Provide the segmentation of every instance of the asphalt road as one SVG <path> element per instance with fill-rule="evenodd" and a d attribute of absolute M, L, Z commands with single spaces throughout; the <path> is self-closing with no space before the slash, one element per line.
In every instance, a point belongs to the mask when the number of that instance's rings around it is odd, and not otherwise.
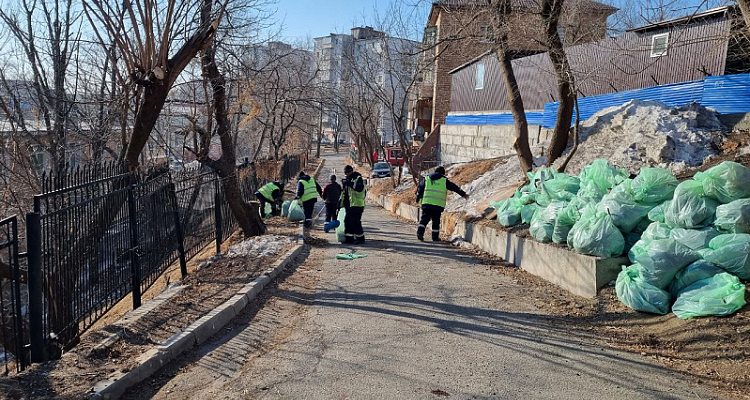
<path fill-rule="evenodd" d="M 557 399 L 702 399 L 718 397 L 691 386 L 684 376 L 653 365 L 643 357 L 599 347 L 550 322 L 526 296 L 528 289 L 476 260 L 444 244 L 420 243 L 415 238 L 415 223 L 401 221 L 372 206 L 365 211 L 364 223 L 368 244 L 356 248 L 337 245 L 312 248 L 306 261 L 282 280 L 269 298 L 235 322 L 235 327 L 180 360 L 127 396 L 131 398 L 220 399 Z M 335 260 L 335 254 L 352 251 L 368 257 L 351 261 Z M 321 179 L 333 168 L 342 171 L 342 157 L 331 157 Z M 335 242 L 335 236 L 318 232 L 314 235 Z"/>

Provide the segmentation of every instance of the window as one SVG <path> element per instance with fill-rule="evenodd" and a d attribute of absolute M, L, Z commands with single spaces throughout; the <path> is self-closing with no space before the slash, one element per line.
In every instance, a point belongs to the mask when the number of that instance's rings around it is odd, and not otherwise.
<path fill-rule="evenodd" d="M 494 32 L 492 26 L 488 25 L 480 25 L 478 29 L 478 35 L 480 43 L 494 43 Z"/>
<path fill-rule="evenodd" d="M 30 162 L 37 174 L 41 174 L 48 169 L 47 161 L 47 154 L 45 150 L 42 146 L 38 145 L 33 145 L 30 151 Z"/>
<path fill-rule="evenodd" d="M 480 63 L 476 65 L 476 70 L 475 89 L 480 90 L 478 89 L 483 89 L 484 85 L 485 71 L 485 65 L 482 63 Z"/>
<path fill-rule="evenodd" d="M 660 34 L 652 36 L 651 57 L 660 57 L 666 55 L 667 53 L 669 38 L 669 33 L 663 33 L 665 34 Z"/>

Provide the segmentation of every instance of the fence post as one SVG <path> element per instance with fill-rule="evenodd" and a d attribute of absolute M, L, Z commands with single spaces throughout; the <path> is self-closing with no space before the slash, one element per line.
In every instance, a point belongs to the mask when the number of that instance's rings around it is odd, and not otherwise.
<path fill-rule="evenodd" d="M 218 178 L 214 181 L 215 190 L 214 209 L 215 213 L 216 237 L 216 253 L 219 254 L 221 253 L 222 234 L 222 214 L 221 210 L 222 202 L 221 204 L 220 183 L 220 177 L 216 177 Z"/>
<path fill-rule="evenodd" d="M 133 310 L 141 306 L 141 292 L 140 285 L 141 281 L 140 274 L 140 268 L 137 248 L 138 250 L 138 224 L 136 200 L 134 193 L 134 185 L 130 185 L 127 192 L 129 211 L 129 218 L 131 246 L 129 250 L 131 267 L 132 283 Z"/>
<path fill-rule="evenodd" d="M 172 182 L 170 182 L 170 195 L 173 206 L 173 214 L 178 244 L 178 250 L 180 265 L 181 274 L 183 279 L 187 276 L 186 257 L 184 247 L 184 238 L 182 230 L 182 225 L 180 220 L 179 211 L 179 204 L 177 201 L 175 184 Z"/>
<path fill-rule="evenodd" d="M 29 320 L 31 361 L 34 363 L 41 363 L 47 360 L 43 319 L 44 315 L 43 305 L 42 244 L 41 217 L 40 213 L 34 212 L 26 215 L 27 233 L 28 286 L 29 296 Z"/>

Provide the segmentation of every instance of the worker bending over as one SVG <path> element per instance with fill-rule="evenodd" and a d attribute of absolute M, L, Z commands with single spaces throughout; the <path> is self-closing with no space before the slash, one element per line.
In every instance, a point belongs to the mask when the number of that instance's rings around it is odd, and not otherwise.
<path fill-rule="evenodd" d="M 271 214 L 272 216 L 276 216 L 280 215 L 280 209 L 279 204 L 283 196 L 284 184 L 274 180 L 273 182 L 267 183 L 254 193 L 255 197 L 259 200 L 260 206 L 261 214 L 265 213 L 265 204 L 270 203 L 272 209 Z"/>

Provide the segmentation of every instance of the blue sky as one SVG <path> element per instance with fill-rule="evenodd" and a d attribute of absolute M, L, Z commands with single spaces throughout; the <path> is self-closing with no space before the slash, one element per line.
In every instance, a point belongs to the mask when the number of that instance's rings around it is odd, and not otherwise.
<path fill-rule="evenodd" d="M 331 33 L 347 33 L 351 27 L 368 23 L 373 24 L 376 8 L 379 13 L 384 13 L 392 0 L 277 0 L 275 7 L 277 9 L 276 20 L 283 21 L 284 29 L 282 34 L 284 40 L 291 41 L 304 38 L 308 36 L 312 38 L 327 35 Z M 701 4 L 704 0 L 677 0 L 677 4 L 686 9 Z M 627 7 L 629 0 L 603 0 L 621 8 Z M 420 3 L 429 8 L 430 0 L 401 0 L 411 4 Z M 423 19 L 414 23 L 420 26 L 424 26 L 426 15 Z M 722 0 L 706 0 L 715 4 Z M 690 12 L 685 10 L 685 14 Z"/>

